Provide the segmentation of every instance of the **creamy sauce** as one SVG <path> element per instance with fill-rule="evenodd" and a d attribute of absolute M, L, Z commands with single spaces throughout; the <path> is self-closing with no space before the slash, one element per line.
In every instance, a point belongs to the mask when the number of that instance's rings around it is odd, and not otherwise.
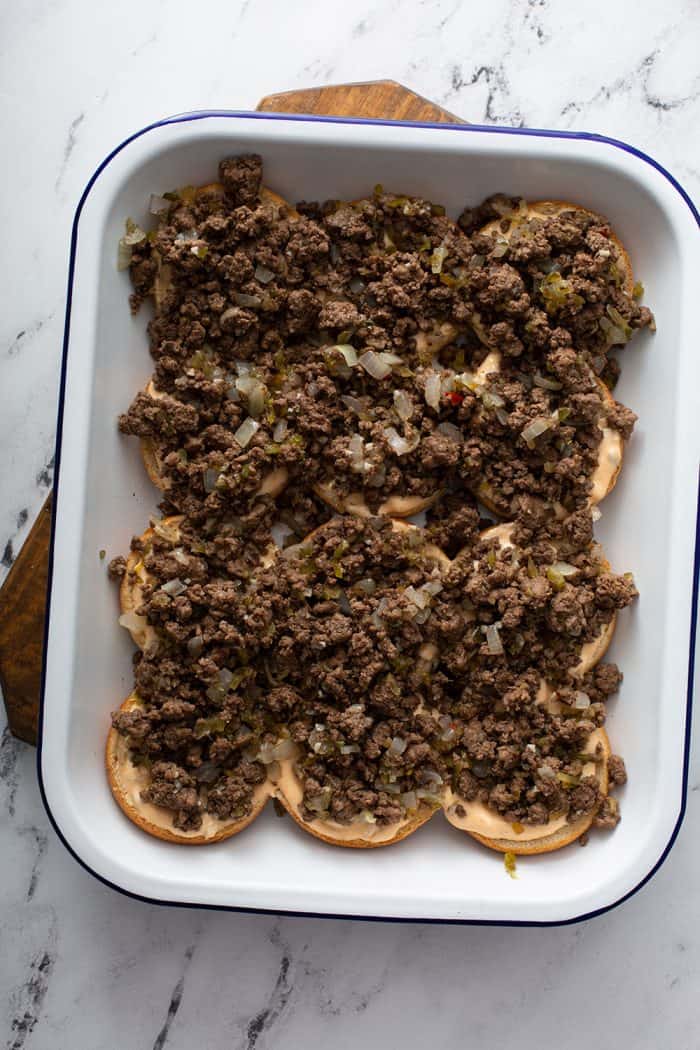
<path fill-rule="evenodd" d="M 409 517 L 425 509 L 433 503 L 437 497 L 437 493 L 427 497 L 413 496 L 393 496 L 388 498 L 379 508 L 379 513 L 390 516 L 393 515 L 400 517 Z"/>
<path fill-rule="evenodd" d="M 447 789 L 444 805 L 445 816 L 452 825 L 464 831 L 473 832 L 489 838 L 525 841 L 532 841 L 543 838 L 565 826 L 568 818 L 563 815 L 549 820 L 545 825 L 522 825 L 523 831 L 516 835 L 511 822 L 507 821 L 496 812 L 480 802 L 466 802 Z M 455 805 L 461 805 L 465 811 L 465 816 L 459 816 L 455 810 Z"/>
<path fill-rule="evenodd" d="M 352 492 L 344 497 L 338 495 L 332 482 L 328 483 L 319 483 L 314 486 L 316 494 L 339 513 L 349 513 L 361 518 L 369 518 L 372 513 L 361 491 Z M 409 517 L 427 508 L 438 497 L 436 493 L 428 497 L 410 496 L 391 496 L 379 506 L 378 513 L 388 516 L 403 517 Z"/>

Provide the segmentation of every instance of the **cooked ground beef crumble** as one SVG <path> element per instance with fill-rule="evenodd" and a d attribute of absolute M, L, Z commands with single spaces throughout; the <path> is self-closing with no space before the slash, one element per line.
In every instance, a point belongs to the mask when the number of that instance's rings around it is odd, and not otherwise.
<path fill-rule="evenodd" d="M 452 222 L 439 205 L 382 191 L 355 202 L 301 203 L 295 211 L 263 190 L 259 156 L 222 160 L 218 185 L 171 194 L 154 230 L 131 244 L 132 308 L 155 295 L 158 309 L 148 325 L 154 386 L 138 394 L 118 425 L 153 450 L 163 488 L 163 521 L 131 544 L 148 576 L 137 613 L 155 630 L 153 641 L 133 658 L 138 708 L 113 714 L 113 724 L 151 775 L 143 799 L 171 809 L 175 828 L 197 830 L 205 811 L 225 820 L 250 814 L 254 789 L 290 757 L 303 786 L 302 816 L 389 825 L 425 804 L 437 806 L 447 785 L 466 803 L 479 799 L 511 822 L 541 826 L 554 815 L 596 812 L 599 826 L 614 826 L 619 817 L 615 800 L 602 798 L 596 777 L 583 776 L 584 750 L 622 676 L 613 663 L 575 674 L 582 650 L 637 595 L 631 577 L 612 574 L 594 538 L 590 494 L 603 425 L 628 439 L 636 417 L 608 395 L 618 367 L 609 352 L 654 318 L 623 285 L 622 256 L 605 220 L 582 211 L 531 217 L 519 200 L 496 196 Z M 431 499 L 424 528 L 395 524 L 377 510 L 394 495 Z M 368 517 L 337 516 L 319 496 L 330 483 L 337 501 L 361 492 Z M 475 496 L 513 524 L 508 546 L 486 532 Z M 626 782 L 623 759 L 613 755 L 607 765 L 611 785 Z M 122 557 L 109 563 L 110 577 L 137 583 Z M 553 691 L 548 704 L 538 696 L 543 678 Z"/>

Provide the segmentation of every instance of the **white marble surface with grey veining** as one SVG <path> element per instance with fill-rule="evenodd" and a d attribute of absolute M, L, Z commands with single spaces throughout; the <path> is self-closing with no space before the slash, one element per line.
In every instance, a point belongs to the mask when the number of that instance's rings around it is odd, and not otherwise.
<path fill-rule="evenodd" d="M 700 8 L 695 0 L 589 0 L 585 5 L 542 0 L 492 0 L 487 4 L 442 0 L 301 0 L 216 0 L 195 6 L 178 0 L 96 4 L 81 0 L 28 0 L 0 8 L 0 131 L 3 143 L 0 347 L 0 573 L 8 570 L 50 486 L 69 232 L 73 209 L 89 174 L 114 144 L 155 118 L 195 108 L 252 108 L 264 93 L 325 83 L 394 77 L 471 121 L 598 131 L 630 141 L 660 159 L 697 199 L 700 188 Z M 0 745 L 0 1036 L 11 1050 L 74 1050 L 230 1048 L 291 1050 L 305 1045 L 457 1048 L 608 1047 L 624 1041 L 639 1050 L 694 1050 L 698 1045 L 700 954 L 700 844 L 694 829 L 700 815 L 699 764 L 692 764 L 688 816 L 672 855 L 651 883 L 623 907 L 590 923 L 561 929 L 454 928 L 218 914 L 150 906 L 125 899 L 96 882 L 70 859 L 49 825 L 38 796 L 33 751 L 5 734 Z"/>

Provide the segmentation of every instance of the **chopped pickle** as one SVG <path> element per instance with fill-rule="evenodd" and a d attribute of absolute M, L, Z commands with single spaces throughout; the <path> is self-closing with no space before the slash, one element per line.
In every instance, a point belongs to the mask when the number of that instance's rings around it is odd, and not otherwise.
<path fill-rule="evenodd" d="M 197 739 L 201 739 L 206 736 L 223 732 L 226 726 L 226 720 L 221 716 L 213 716 L 206 718 L 198 719 L 195 724 L 193 731 L 193 736 Z"/>
<path fill-rule="evenodd" d="M 552 566 L 549 566 L 546 571 L 547 578 L 555 590 L 560 591 L 565 587 L 566 582 L 564 576 L 556 569 Z"/>
<path fill-rule="evenodd" d="M 516 857 L 514 853 L 510 852 L 506 852 L 504 855 L 504 862 L 505 870 L 512 879 L 517 879 L 516 868 Z"/>

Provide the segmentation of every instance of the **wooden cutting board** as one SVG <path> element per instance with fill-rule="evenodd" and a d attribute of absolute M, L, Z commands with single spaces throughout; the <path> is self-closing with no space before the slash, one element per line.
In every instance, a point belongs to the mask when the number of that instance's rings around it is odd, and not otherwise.
<path fill-rule="evenodd" d="M 0 592 L 0 679 L 10 728 L 15 737 L 36 744 L 43 649 L 43 637 L 48 577 L 48 558 L 51 524 L 51 495 L 49 495 Z M 459 118 L 393 81 L 378 81 L 365 83 L 346 84 L 301 90 L 266 96 L 257 107 L 258 111 L 285 113 L 363 117 L 425 122 L 464 123 Z"/>

